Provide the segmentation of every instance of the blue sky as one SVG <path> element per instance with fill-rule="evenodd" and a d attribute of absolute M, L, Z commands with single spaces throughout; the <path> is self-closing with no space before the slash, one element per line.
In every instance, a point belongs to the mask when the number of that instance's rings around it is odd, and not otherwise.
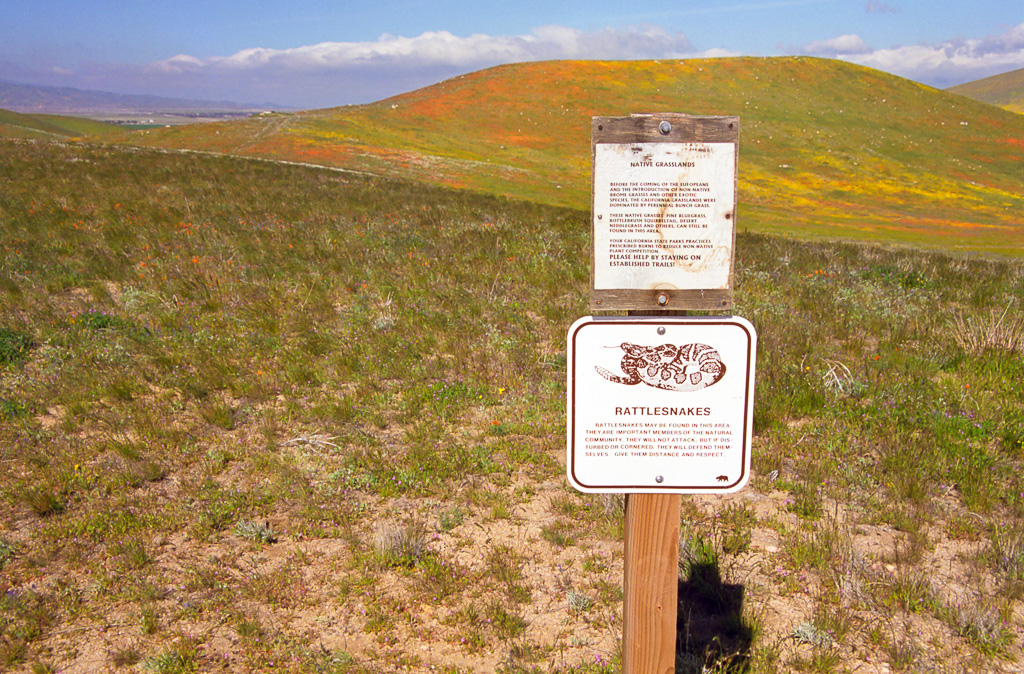
<path fill-rule="evenodd" d="M 743 55 L 766 56 L 803 54 L 845 59 L 941 88 L 1024 67 L 1024 3 L 1020 0 L 743 0 L 707 1 L 517 0 L 511 3 L 450 0 L 363 0 L 359 2 L 316 0 L 225 2 L 213 0 L 0 0 L 0 80 L 130 93 L 273 104 L 283 107 L 321 107 L 374 101 L 456 75 L 503 63 L 550 59 L 668 59 Z"/>

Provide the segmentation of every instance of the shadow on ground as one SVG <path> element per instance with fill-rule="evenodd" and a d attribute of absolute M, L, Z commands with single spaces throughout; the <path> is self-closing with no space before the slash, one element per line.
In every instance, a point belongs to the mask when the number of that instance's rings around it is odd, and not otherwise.
<path fill-rule="evenodd" d="M 743 672 L 747 670 L 753 638 L 753 628 L 744 620 L 743 611 L 744 585 L 722 583 L 719 566 L 716 560 L 692 561 L 683 565 L 685 580 L 680 579 L 678 586 L 676 671 L 680 674 L 700 673 L 707 666 L 719 667 L 713 671 Z"/>

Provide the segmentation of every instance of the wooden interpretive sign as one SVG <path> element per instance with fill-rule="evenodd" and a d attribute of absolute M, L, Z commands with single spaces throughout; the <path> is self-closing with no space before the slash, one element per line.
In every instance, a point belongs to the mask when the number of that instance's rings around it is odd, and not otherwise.
<path fill-rule="evenodd" d="M 698 117 L 672 113 L 634 115 L 624 118 L 597 117 L 592 120 L 593 187 L 592 191 L 591 309 L 605 316 L 581 318 L 569 329 L 567 349 L 567 478 L 581 492 L 625 492 L 625 539 L 623 629 L 623 671 L 627 674 L 669 674 L 675 664 L 680 494 L 736 492 L 749 480 L 756 334 L 749 322 L 737 317 L 677 318 L 689 310 L 727 310 L 732 309 L 739 117 Z M 630 317 L 606 315 L 629 312 Z"/>
<path fill-rule="evenodd" d="M 732 307 L 739 117 L 699 117 L 677 114 L 660 114 L 621 118 L 595 117 L 592 123 L 593 178 L 592 215 L 593 247 L 592 254 L 591 309 L 597 311 L 666 310 L 694 309 L 723 310 Z"/>

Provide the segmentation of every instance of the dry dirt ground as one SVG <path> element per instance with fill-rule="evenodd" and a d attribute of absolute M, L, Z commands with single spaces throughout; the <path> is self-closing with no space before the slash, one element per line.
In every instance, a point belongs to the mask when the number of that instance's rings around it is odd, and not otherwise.
<path fill-rule="evenodd" d="M 618 537 L 580 532 L 573 544 L 556 545 L 544 529 L 563 519 L 559 504 L 578 497 L 561 478 L 539 483 L 509 485 L 503 493 L 525 494 L 500 518 L 485 508 L 469 509 L 459 525 L 441 528 L 435 524 L 447 503 L 414 499 L 367 501 L 366 517 L 353 536 L 306 539 L 296 533 L 299 514 L 280 506 L 267 521 L 280 536 L 268 545 L 246 541 L 231 531 L 204 541 L 183 533 L 152 537 L 146 576 L 160 579 L 145 604 L 160 626 L 146 631 L 143 602 L 110 602 L 94 571 L 77 571 L 72 558 L 57 569 L 39 568 L 29 584 L 34 589 L 66 589 L 78 605 L 44 634 L 42 658 L 26 660 L 16 671 L 109 672 L 145 667 L 151 655 L 182 639 L 195 645 L 197 671 L 308 671 L 308 660 L 273 661 L 283 650 L 272 643 L 261 649 L 258 640 L 304 642 L 326 671 L 494 672 L 595 670 L 616 657 L 621 633 L 622 542 Z M 722 518 L 740 509 L 757 514 L 746 543 L 701 572 L 715 586 L 711 595 L 699 592 L 693 578 L 680 580 L 678 672 L 722 671 L 725 663 L 746 664 L 750 671 L 853 671 L 865 674 L 895 671 L 1022 672 L 1019 634 L 1000 656 L 984 654 L 965 640 L 955 624 L 929 607 L 936 597 L 945 605 L 966 607 L 995 593 L 994 581 L 973 563 L 982 544 L 948 537 L 939 523 L 926 528 L 928 544 L 916 560 L 902 556 L 906 535 L 888 526 L 859 524 L 841 503 L 825 501 L 823 518 L 810 524 L 789 510 L 790 495 L 760 476 L 742 492 L 728 496 L 684 497 L 681 547 L 684 563 L 695 539 L 723 540 Z M 359 562 L 387 522 L 404 522 L 412 512 L 428 523 L 425 548 L 470 580 L 459 591 L 437 599 L 424 592 L 419 572 L 404 566 L 378 566 L 370 573 Z M 500 634 L 483 608 L 525 587 L 518 600 L 498 602 L 517 611 L 523 628 Z M 809 565 L 795 562 L 793 547 L 829 532 L 827 553 L 842 562 Z M 42 520 L 26 512 L 5 535 L 26 541 Z M 177 497 L 178 485 L 173 475 L 147 486 L 171 501 Z M 816 622 L 834 628 L 816 644 L 800 626 Z M 246 467 L 239 462 L 218 477 L 224 483 L 245 480 Z M 508 578 L 495 578 L 495 550 L 509 555 Z M 1008 624 L 1021 625 L 1019 603 L 1009 602 Z M 52 671 L 32 666 L 47 661 Z M 252 628 L 240 628 L 240 614 Z"/>

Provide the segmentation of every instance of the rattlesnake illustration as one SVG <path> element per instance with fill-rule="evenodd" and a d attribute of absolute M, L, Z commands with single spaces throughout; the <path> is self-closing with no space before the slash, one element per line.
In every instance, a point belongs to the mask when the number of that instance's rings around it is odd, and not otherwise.
<path fill-rule="evenodd" d="M 656 388 L 673 391 L 696 391 L 712 385 L 721 380 L 727 369 L 716 349 L 704 344 L 644 346 L 625 342 L 620 345 L 625 353 L 620 365 L 625 377 L 617 375 L 601 367 L 594 368 L 600 375 L 612 382 L 630 385 L 634 385 L 642 382 Z"/>

